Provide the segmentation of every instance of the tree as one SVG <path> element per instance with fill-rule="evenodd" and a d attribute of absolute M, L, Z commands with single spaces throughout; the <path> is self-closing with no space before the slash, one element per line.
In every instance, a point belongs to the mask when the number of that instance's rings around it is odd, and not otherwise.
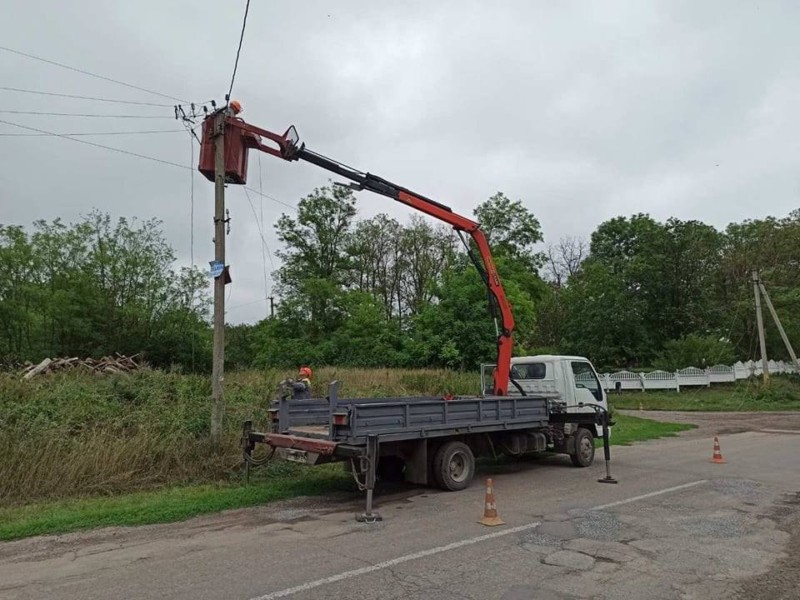
<path fill-rule="evenodd" d="M 285 262 L 278 272 L 280 284 L 290 290 L 296 290 L 306 278 L 323 279 L 338 283 L 344 283 L 349 265 L 348 257 L 345 251 L 356 211 L 352 190 L 338 186 L 317 188 L 298 203 L 297 218 L 282 214 L 275 226 L 279 239 L 286 247 L 276 253 Z"/>
<path fill-rule="evenodd" d="M 665 343 L 663 349 L 654 363 L 655 368 L 672 371 L 690 366 L 703 368 L 719 364 L 731 364 L 735 359 L 734 349 L 729 340 L 725 338 L 718 338 L 714 336 L 704 336 L 696 334 L 691 334 L 676 340 L 670 340 Z"/>
<path fill-rule="evenodd" d="M 420 366 L 432 365 L 463 369 L 477 369 L 482 362 L 490 362 L 496 360 L 496 325 L 488 306 L 488 290 L 476 269 L 463 254 L 456 263 L 445 273 L 443 281 L 436 289 L 437 302 L 427 305 L 415 319 L 407 349 L 411 363 Z M 516 354 L 524 354 L 535 338 L 536 329 L 534 299 L 528 291 L 531 273 L 524 267 L 501 255 L 496 262 L 508 300 L 513 308 L 516 325 L 514 336 Z M 523 278 L 514 277 L 519 275 L 524 272 Z"/>
<path fill-rule="evenodd" d="M 567 316 L 563 329 L 564 351 L 587 356 L 601 368 L 643 364 L 655 354 L 647 325 L 647 305 L 636 289 L 627 285 L 624 276 L 599 260 L 590 259 L 585 261 L 579 273 L 570 280 L 570 285 L 562 292 Z"/>
<path fill-rule="evenodd" d="M 434 298 L 436 285 L 442 282 L 443 275 L 456 260 L 456 238 L 453 230 L 445 225 L 434 226 L 426 219 L 415 214 L 401 232 L 400 247 L 404 260 L 401 275 L 401 303 L 410 315 L 418 315 Z"/>
<path fill-rule="evenodd" d="M 518 200 L 512 201 L 499 191 L 488 200 L 477 207 L 474 212 L 495 254 L 508 256 L 525 261 L 531 270 L 536 270 L 542 264 L 543 258 L 534 248 L 536 244 L 542 241 L 541 227 L 537 218 Z"/>
<path fill-rule="evenodd" d="M 549 244 L 546 251 L 544 269 L 546 278 L 554 283 L 558 289 L 567 283 L 568 279 L 577 273 L 583 261 L 589 253 L 588 243 L 583 238 L 568 236 L 562 238 L 555 244 Z"/>
<path fill-rule="evenodd" d="M 312 339 L 318 339 L 323 333 L 333 331 L 340 324 L 343 314 L 341 299 L 343 285 L 347 282 L 351 264 L 346 251 L 356 211 L 352 191 L 338 186 L 318 188 L 299 202 L 297 218 L 292 218 L 284 214 L 275 225 L 279 240 L 285 244 L 285 248 L 276 254 L 285 262 L 278 272 L 279 288 L 285 301 L 291 299 L 293 311 L 303 311 Z"/>
<path fill-rule="evenodd" d="M 40 360 L 46 356 L 97 356 L 116 352 L 134 354 L 144 350 L 150 363 L 166 367 L 179 360 L 176 356 L 192 357 L 191 349 L 202 343 L 198 335 L 206 326 L 208 304 L 205 292 L 207 278 L 196 271 L 184 270 L 177 273 L 172 269 L 174 254 L 164 238 L 160 222 L 119 219 L 114 223 L 108 215 L 95 211 L 77 223 L 68 225 L 57 219 L 51 222 L 37 221 L 29 233 L 19 226 L 0 226 L 0 263 L 5 275 L 0 283 L 0 353 L 31 360 Z"/>
<path fill-rule="evenodd" d="M 371 294 L 381 301 L 386 319 L 390 319 L 394 314 L 399 313 L 403 308 L 395 302 L 400 295 L 400 279 L 404 268 L 402 252 L 400 248 L 402 227 L 397 221 L 384 214 L 379 214 L 375 218 L 358 221 L 347 243 L 347 253 L 350 260 L 351 273 L 348 283 L 356 289 Z"/>

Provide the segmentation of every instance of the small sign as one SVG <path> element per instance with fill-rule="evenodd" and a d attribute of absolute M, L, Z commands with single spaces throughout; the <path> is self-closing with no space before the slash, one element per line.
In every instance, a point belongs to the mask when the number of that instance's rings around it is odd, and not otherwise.
<path fill-rule="evenodd" d="M 224 268 L 224 263 L 221 261 L 210 261 L 210 275 L 215 279 L 222 275 Z"/>

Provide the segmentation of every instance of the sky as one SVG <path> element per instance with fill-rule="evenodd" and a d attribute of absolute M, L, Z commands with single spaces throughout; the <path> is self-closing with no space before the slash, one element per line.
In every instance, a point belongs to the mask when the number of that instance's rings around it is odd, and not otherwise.
<path fill-rule="evenodd" d="M 372 2 L 344 0 L 252 1 L 233 96 L 241 101 L 246 121 L 277 133 L 294 123 L 308 148 L 391 180 L 467 214 L 497 191 L 522 201 L 540 220 L 546 244 L 568 235 L 586 237 L 607 218 L 643 212 L 658 218 L 697 219 L 721 228 L 733 221 L 788 213 L 800 206 L 800 35 L 800 3 L 792 1 L 503 1 Z M 0 87 L 160 104 L 165 106 L 128 105 L 0 90 L 0 120 L 53 133 L 159 131 L 132 135 L 83 136 L 79 139 L 161 159 L 169 165 L 51 136 L 7 136 L 33 132 L 0 122 L 0 223 L 29 225 L 37 219 L 75 221 L 96 207 L 115 217 L 159 218 L 181 265 L 206 265 L 212 258 L 213 186 L 193 169 L 191 138 L 173 117 L 173 99 L 222 102 L 230 84 L 245 1 L 78 1 L 0 0 L 0 37 L 0 45 L 163 94 L 159 96 L 0 50 Z M 330 174 L 314 166 L 251 153 L 248 185 L 270 198 L 229 185 L 226 198 L 232 219 L 227 251 L 234 284 L 228 287 L 228 322 L 257 322 L 267 314 L 272 282 L 268 274 L 279 265 L 274 222 L 301 198 L 330 180 Z M 407 222 L 410 209 L 364 191 L 357 196 L 360 217 L 384 213 Z M 115 116 L 82 117 L 16 113 L 7 111 L 57 112 Z"/>

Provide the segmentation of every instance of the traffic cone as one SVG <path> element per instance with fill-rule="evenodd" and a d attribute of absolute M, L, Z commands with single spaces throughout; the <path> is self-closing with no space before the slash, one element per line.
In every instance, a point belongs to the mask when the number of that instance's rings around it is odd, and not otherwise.
<path fill-rule="evenodd" d="M 495 526 L 505 524 L 503 520 L 498 517 L 497 509 L 493 486 L 493 482 L 491 478 L 488 478 L 486 485 L 484 516 L 478 522 L 487 526 Z"/>
<path fill-rule="evenodd" d="M 715 436 L 714 441 L 713 456 L 711 462 L 718 464 L 723 464 L 726 462 L 721 454 L 720 444 L 717 436 Z"/>

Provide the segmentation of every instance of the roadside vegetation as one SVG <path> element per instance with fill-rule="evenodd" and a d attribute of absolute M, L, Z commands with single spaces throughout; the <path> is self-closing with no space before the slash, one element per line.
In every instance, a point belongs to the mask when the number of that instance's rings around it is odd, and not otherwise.
<path fill-rule="evenodd" d="M 268 406 L 281 379 L 294 373 L 274 370 L 231 373 L 226 376 L 226 428 L 221 450 L 216 452 L 209 443 L 211 381 L 205 376 L 144 369 L 124 376 L 96 377 L 79 373 L 58 373 L 22 382 L 16 375 L 0 374 L 0 505 L 82 495 L 115 494 L 178 484 L 231 481 L 237 477 L 241 458 L 239 443 L 241 421 L 251 418 L 257 427 L 265 427 Z M 323 368 L 315 373 L 315 382 L 341 381 L 341 393 L 353 397 L 405 395 L 432 395 L 477 393 L 480 378 L 475 374 L 440 370 L 360 369 Z"/>
<path fill-rule="evenodd" d="M 130 526 L 180 521 L 203 514 L 258 505 L 299 496 L 309 496 L 343 492 L 356 493 L 356 488 L 351 478 L 338 463 L 311 468 L 280 461 L 271 462 L 265 468 L 253 471 L 250 485 L 245 485 L 240 471 L 238 448 L 229 448 L 228 457 L 231 470 L 226 473 L 221 470 L 219 480 L 200 483 L 196 477 L 192 482 L 157 485 L 146 471 L 130 471 L 123 487 L 100 490 L 71 490 L 77 497 L 70 497 L 67 488 L 47 499 L 42 499 L 28 503 L 17 502 L 0 505 L 0 540 L 10 540 L 37 535 L 63 533 L 106 526 Z M 693 427 L 687 424 L 663 423 L 617 414 L 611 444 L 628 445 L 633 442 L 675 435 Z M 73 463 L 78 456 L 77 452 L 61 463 L 61 472 L 74 473 Z M 86 464 L 98 459 L 98 455 L 86 455 Z M 50 467 L 55 477 L 60 469 L 54 464 Z M 123 446 L 130 449 L 136 445 L 127 441 Z M 112 493 L 125 489 L 126 493 Z M 564 468 L 570 468 L 566 459 Z M 98 467 L 111 467 L 100 463 Z"/>

